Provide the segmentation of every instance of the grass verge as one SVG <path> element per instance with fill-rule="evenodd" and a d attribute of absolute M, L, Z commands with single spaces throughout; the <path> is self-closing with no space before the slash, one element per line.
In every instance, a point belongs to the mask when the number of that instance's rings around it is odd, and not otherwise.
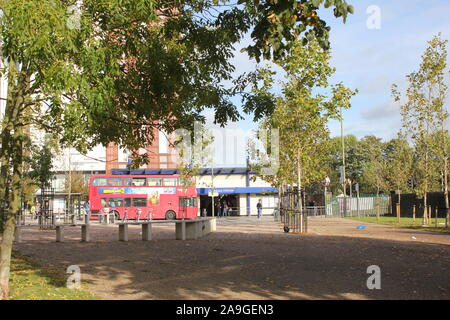
<path fill-rule="evenodd" d="M 437 218 L 437 228 L 434 217 L 430 223 L 424 226 L 422 223 L 422 218 L 416 218 L 415 224 L 413 218 L 403 217 L 400 218 L 400 223 L 398 223 L 396 217 L 388 216 L 380 216 L 378 223 L 376 217 L 348 217 L 348 219 L 365 222 L 371 223 L 375 223 L 400 227 L 413 229 L 420 230 L 432 231 L 437 232 L 450 233 L 450 228 L 445 228 L 445 218 Z"/>
<path fill-rule="evenodd" d="M 10 299 L 15 300 L 94 300 L 98 298 L 90 293 L 84 288 L 77 290 L 71 290 L 66 287 L 66 283 L 68 275 L 58 270 L 47 268 L 43 268 L 14 250 L 12 255 L 10 283 Z"/>

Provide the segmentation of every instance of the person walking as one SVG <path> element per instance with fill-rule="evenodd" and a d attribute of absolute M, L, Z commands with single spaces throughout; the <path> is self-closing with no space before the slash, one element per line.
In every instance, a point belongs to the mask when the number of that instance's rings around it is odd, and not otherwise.
<path fill-rule="evenodd" d="M 217 201 L 215 206 L 216 208 L 218 218 L 219 217 L 223 216 L 222 215 L 222 210 L 220 201 L 221 200 Z"/>
<path fill-rule="evenodd" d="M 227 201 L 224 201 L 223 208 L 223 215 L 226 216 L 228 215 L 228 211 L 229 209 Z"/>
<path fill-rule="evenodd" d="M 262 201 L 260 198 L 257 204 L 257 213 L 258 219 L 261 217 L 262 213 Z"/>

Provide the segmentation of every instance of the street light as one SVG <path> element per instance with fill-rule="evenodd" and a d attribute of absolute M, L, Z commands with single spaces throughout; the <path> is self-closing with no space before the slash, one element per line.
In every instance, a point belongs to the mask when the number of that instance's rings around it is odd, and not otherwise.
<path fill-rule="evenodd" d="M 324 214 L 325 216 L 327 212 L 326 207 L 327 187 L 331 185 L 330 184 L 331 182 L 329 177 L 327 176 L 323 179 L 322 184 L 324 187 L 324 210 L 325 210 Z"/>

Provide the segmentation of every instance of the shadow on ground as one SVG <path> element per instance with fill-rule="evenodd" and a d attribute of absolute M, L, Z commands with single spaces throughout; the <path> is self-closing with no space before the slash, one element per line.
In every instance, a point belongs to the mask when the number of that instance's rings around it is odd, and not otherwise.
<path fill-rule="evenodd" d="M 183 242 L 169 239 L 162 239 L 149 242 L 136 241 L 124 242 L 93 242 L 89 243 L 69 242 L 62 243 L 46 242 L 30 242 L 17 244 L 16 248 L 23 254 L 31 257 L 44 266 L 64 269 L 73 264 L 81 266 L 83 281 L 88 283 L 92 292 L 106 299 L 450 299 L 450 246 L 446 245 L 357 237 L 308 235 L 260 234 L 254 237 L 235 237 L 242 232 L 219 232 L 201 240 Z M 369 265 L 378 265 L 381 269 L 381 290 L 369 290 L 366 285 Z"/>

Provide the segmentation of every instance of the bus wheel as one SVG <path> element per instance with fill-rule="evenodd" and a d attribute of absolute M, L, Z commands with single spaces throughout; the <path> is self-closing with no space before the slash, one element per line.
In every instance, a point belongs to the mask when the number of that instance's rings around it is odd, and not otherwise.
<path fill-rule="evenodd" d="M 168 211 L 167 211 L 165 215 L 167 221 L 168 220 L 172 220 L 176 219 L 176 213 L 174 211 L 170 210 Z"/>

